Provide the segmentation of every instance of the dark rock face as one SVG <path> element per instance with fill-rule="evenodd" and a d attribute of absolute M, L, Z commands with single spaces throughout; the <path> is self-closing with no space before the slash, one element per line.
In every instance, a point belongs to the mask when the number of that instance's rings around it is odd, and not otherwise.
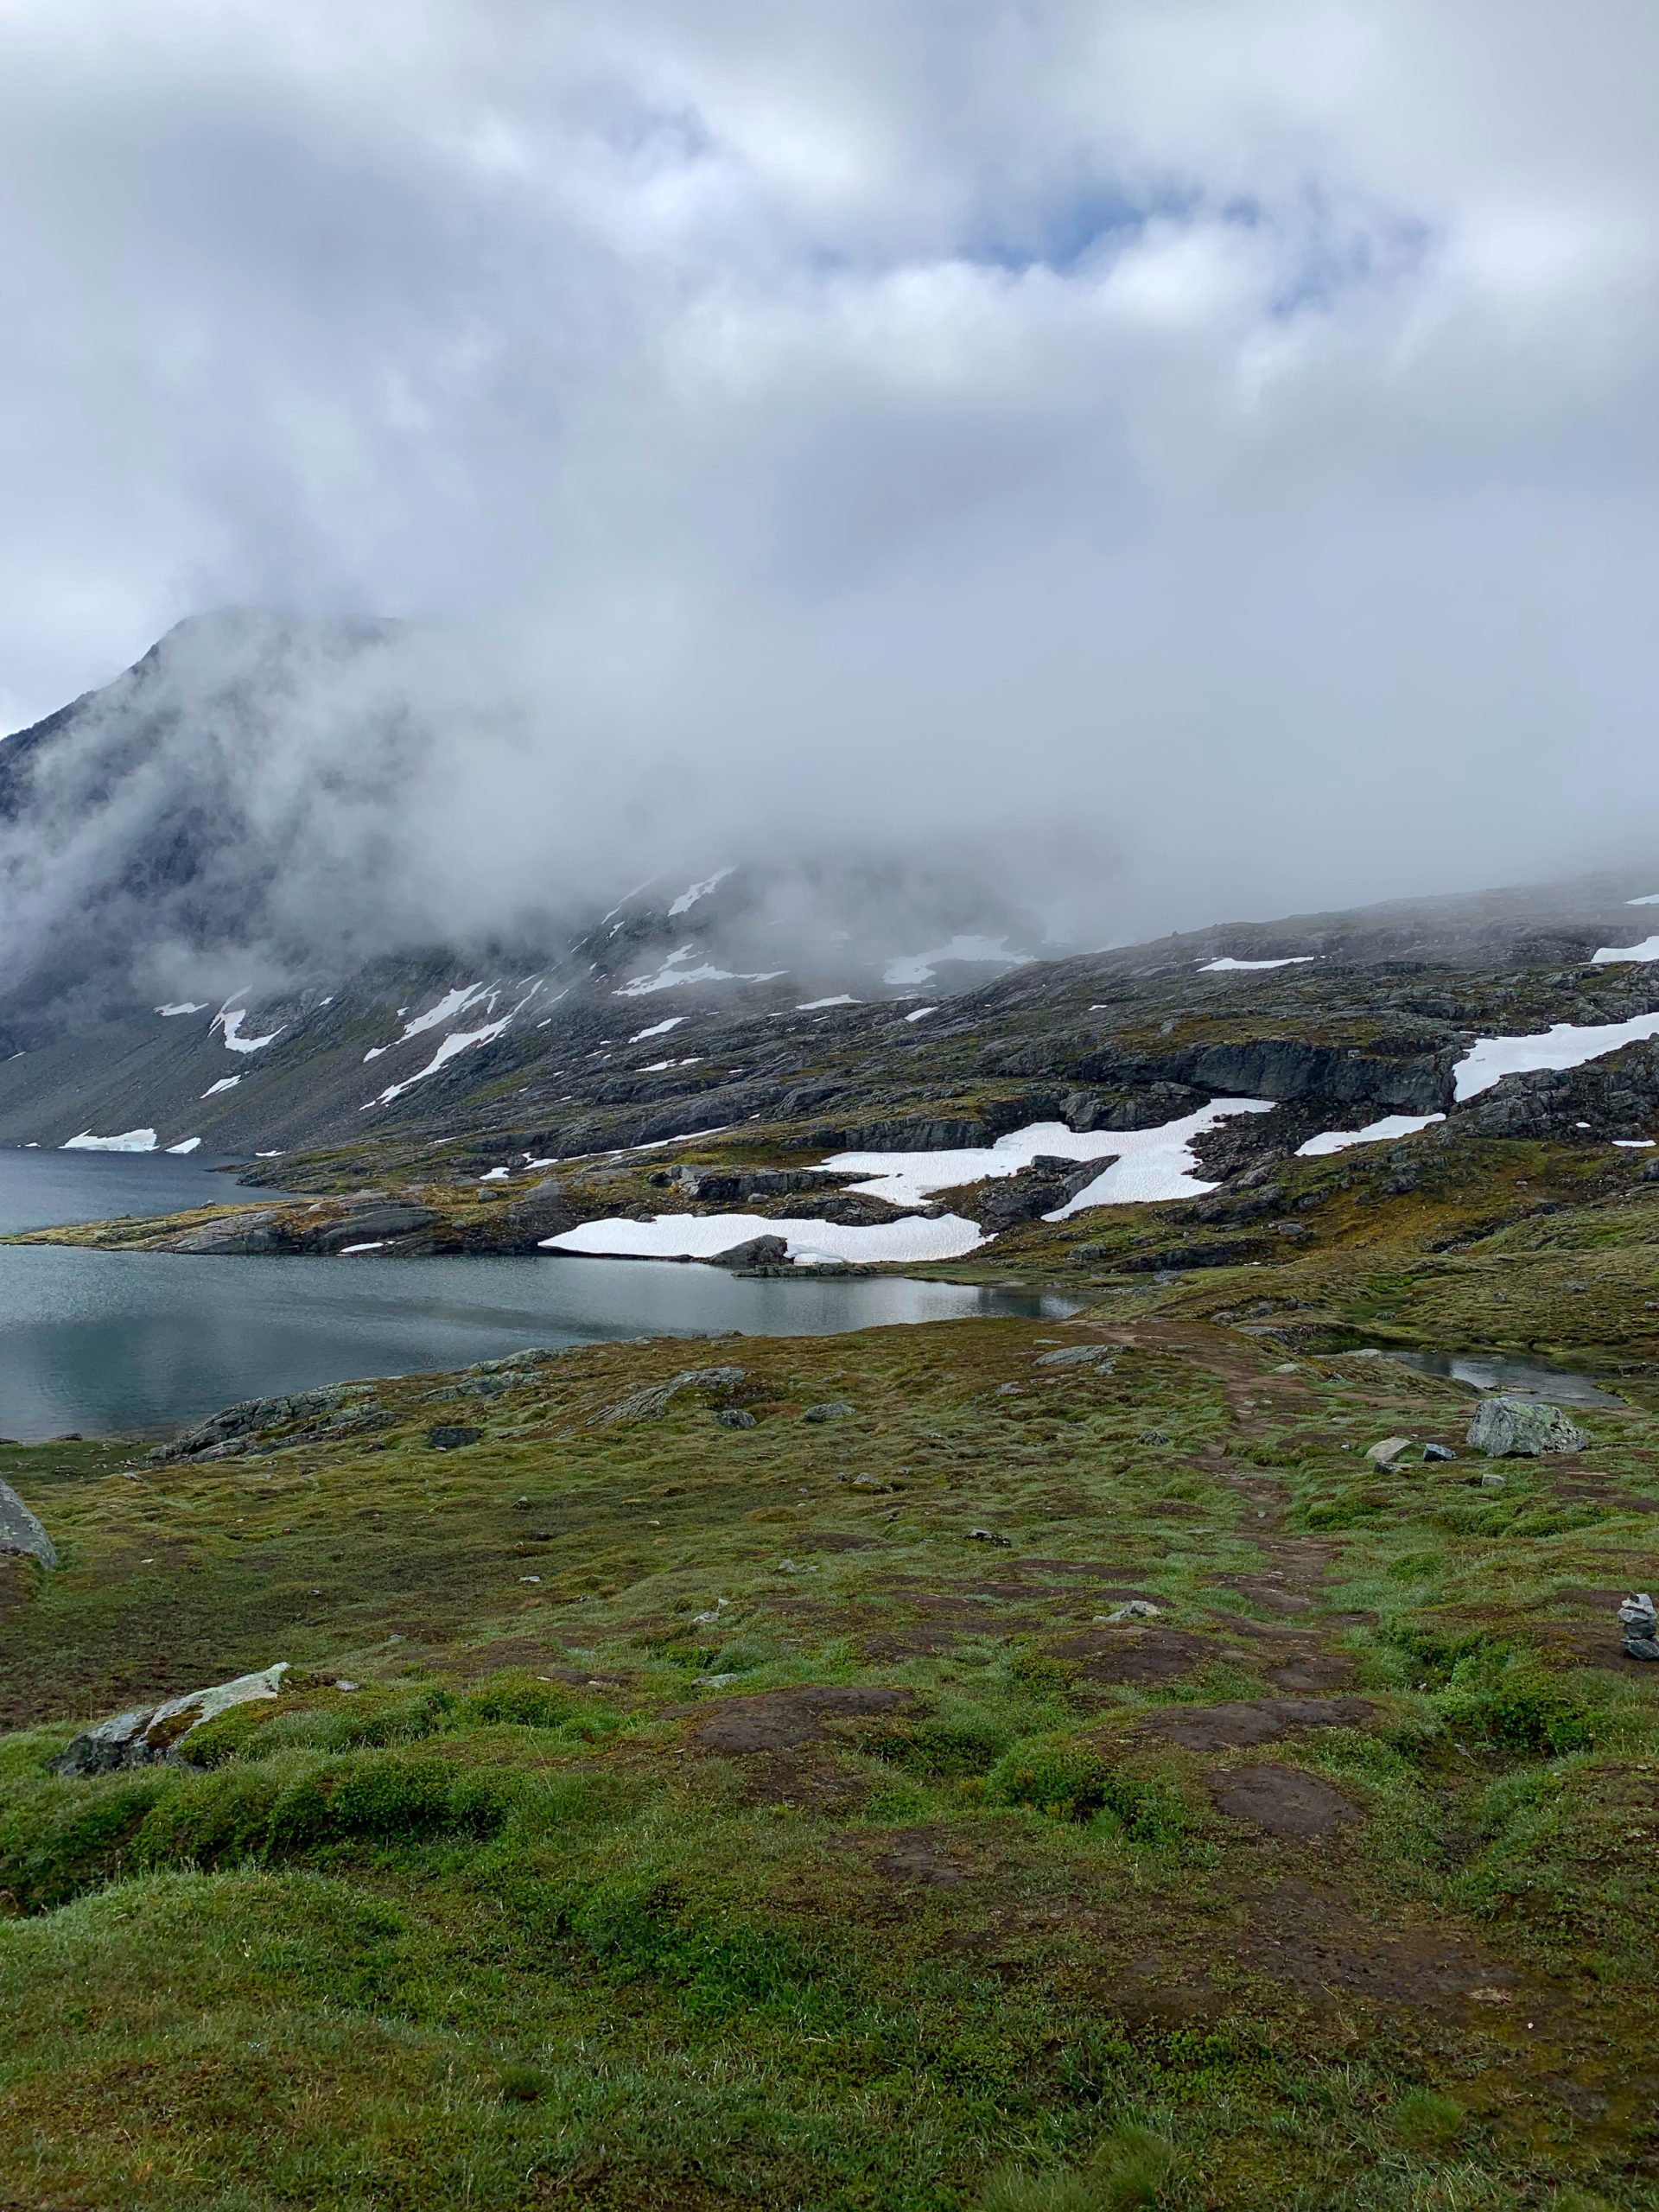
<path fill-rule="evenodd" d="M 315 1249 L 334 1253 L 353 1243 L 387 1242 L 433 1227 L 441 1217 L 431 1209 L 414 1205 L 389 1204 L 368 1208 L 344 1217 L 318 1233 Z"/>
<path fill-rule="evenodd" d="M 45 1527 L 10 1485 L 0 1480 L 0 1554 L 32 1558 L 49 1570 L 59 1565 L 55 1548 Z"/>
<path fill-rule="evenodd" d="M 1012 1177 L 987 1179 L 950 1209 L 967 1212 L 988 1235 L 1058 1211 L 1103 1173 L 1117 1154 L 1109 1154 L 1085 1163 L 1051 1155 L 1039 1155 L 1029 1166 Z"/>
<path fill-rule="evenodd" d="M 763 1234 L 734 1246 L 715 1256 L 712 1264 L 726 1268 L 739 1268 L 780 1267 L 788 1260 L 787 1240 L 776 1235 Z"/>
<path fill-rule="evenodd" d="M 218 1413 L 148 1455 L 152 1463 L 162 1464 L 184 1459 L 209 1459 L 238 1455 L 255 1448 L 255 1439 L 298 1425 L 334 1434 L 353 1432 L 359 1427 L 384 1426 L 387 1417 L 364 1408 L 375 1396 L 372 1384 L 348 1383 L 307 1392 L 240 1402 Z"/>

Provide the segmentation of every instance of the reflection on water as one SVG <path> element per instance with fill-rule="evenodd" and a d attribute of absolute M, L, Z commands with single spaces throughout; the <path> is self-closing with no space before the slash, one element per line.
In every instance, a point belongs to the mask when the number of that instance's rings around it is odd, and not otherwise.
<path fill-rule="evenodd" d="M 1555 1402 L 1615 1408 L 1624 1402 L 1588 1375 L 1543 1363 L 1523 1360 L 1504 1355 L 1451 1354 L 1389 1347 L 1384 1355 L 1425 1373 L 1463 1382 L 1481 1391 L 1501 1391 L 1508 1395 L 1534 1396 Z"/>
<path fill-rule="evenodd" d="M 241 1399 L 309 1389 L 351 1378 L 449 1369 L 531 1347 L 607 1338 L 671 1335 L 835 1333 L 869 1326 L 990 1314 L 1058 1315 L 1071 1304 L 1033 1295 L 890 1278 L 744 1280 L 706 1266 L 556 1257 L 397 1260 L 205 1258 L 43 1247 L 0 1248 L 0 1434 L 25 1440 L 67 1433 L 126 1433 L 173 1428 Z M 0 1152 L 0 1224 L 12 1228 L 166 1211 L 235 1198 L 235 1184 L 179 1160 Z"/>

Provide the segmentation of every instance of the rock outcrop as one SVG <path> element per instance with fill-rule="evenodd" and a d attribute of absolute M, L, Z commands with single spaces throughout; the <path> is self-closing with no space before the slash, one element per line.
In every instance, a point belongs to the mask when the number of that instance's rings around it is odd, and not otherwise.
<path fill-rule="evenodd" d="M 1484 1398 L 1471 1423 L 1466 1441 L 1489 1456 L 1541 1456 L 1579 1452 L 1591 1441 L 1587 1433 L 1575 1425 L 1558 1406 L 1512 1396 L 1494 1395 Z"/>
<path fill-rule="evenodd" d="M 159 1703 L 119 1713 L 76 1737 L 51 1764 L 52 1770 L 65 1777 L 87 1777 L 156 1764 L 178 1757 L 178 1746 L 198 1727 L 238 1705 L 278 1696 L 289 1662 L 278 1662 L 264 1669 Z"/>
<path fill-rule="evenodd" d="M 0 1480 L 0 1554 L 33 1558 L 48 1569 L 56 1568 L 59 1557 L 51 1538 L 43 1524 L 10 1485 Z"/>

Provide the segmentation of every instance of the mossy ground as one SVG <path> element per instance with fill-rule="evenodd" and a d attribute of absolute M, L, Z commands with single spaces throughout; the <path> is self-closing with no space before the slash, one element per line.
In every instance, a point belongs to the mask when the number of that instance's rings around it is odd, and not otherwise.
<path fill-rule="evenodd" d="M 161 1469 L 103 1444 L 6 1448 L 0 1468 L 52 1529 L 64 1564 L 0 1593 L 0 2202 L 142 2212 L 519 2206 L 895 2208 L 1573 2208 L 1659 2205 L 1649 1978 L 1659 1920 L 1659 1673 L 1622 1660 L 1611 1607 L 1659 1565 L 1659 1420 L 1641 1402 L 1586 1416 L 1593 1442 L 1576 1460 L 1511 1464 L 1494 1492 L 1469 1459 L 1380 1473 L 1363 1447 L 1395 1432 L 1461 1446 L 1470 1394 L 1384 1362 L 1305 1356 L 1189 1313 L 1140 1311 L 1141 1291 L 1064 1325 L 997 1320 L 698 1350 L 742 1364 L 748 1428 L 722 1426 L 721 1389 L 683 1390 L 659 1418 L 630 1418 L 633 1394 L 689 1363 L 675 1343 L 575 1349 L 487 1396 L 466 1377 L 378 1385 L 391 1426 L 360 1438 Z M 286 1658 L 296 1686 L 200 1732 L 186 1764 L 80 1783 L 44 1770 L 78 1721 Z M 442 1421 L 484 1431 L 458 1451 L 425 1442 Z M 1105 1363 L 1044 1363 L 1047 1353 L 1097 1341 Z M 1164 1609 L 1141 1623 L 1105 1618 L 1135 1594 Z"/>

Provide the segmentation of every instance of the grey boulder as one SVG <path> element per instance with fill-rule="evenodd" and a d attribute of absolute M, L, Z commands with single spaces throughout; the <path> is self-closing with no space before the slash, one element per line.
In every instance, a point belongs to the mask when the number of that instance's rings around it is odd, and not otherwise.
<path fill-rule="evenodd" d="M 816 1425 L 853 1415 L 855 1410 L 852 1404 L 843 1402 L 825 1402 L 808 1406 L 800 1416 L 804 1422 Z"/>
<path fill-rule="evenodd" d="M 267 1669 L 149 1707 L 134 1709 L 112 1717 L 75 1738 L 51 1764 L 52 1770 L 66 1777 L 86 1777 L 156 1764 L 175 1757 L 178 1745 L 198 1726 L 238 1705 L 278 1696 L 289 1662 L 278 1662 Z"/>
<path fill-rule="evenodd" d="M 719 1267 L 736 1268 L 781 1266 L 788 1260 L 787 1240 L 774 1234 L 762 1234 L 715 1255 L 711 1263 Z"/>
<path fill-rule="evenodd" d="M 42 1523 L 9 1485 L 0 1480 L 0 1554 L 32 1557 L 48 1570 L 58 1567 L 58 1557 L 51 1538 Z"/>
<path fill-rule="evenodd" d="M 1490 1457 L 1529 1456 L 1576 1452 L 1591 1441 L 1588 1433 L 1573 1424 L 1559 1407 L 1536 1401 L 1494 1395 L 1483 1400 L 1468 1429 L 1466 1443 Z"/>

